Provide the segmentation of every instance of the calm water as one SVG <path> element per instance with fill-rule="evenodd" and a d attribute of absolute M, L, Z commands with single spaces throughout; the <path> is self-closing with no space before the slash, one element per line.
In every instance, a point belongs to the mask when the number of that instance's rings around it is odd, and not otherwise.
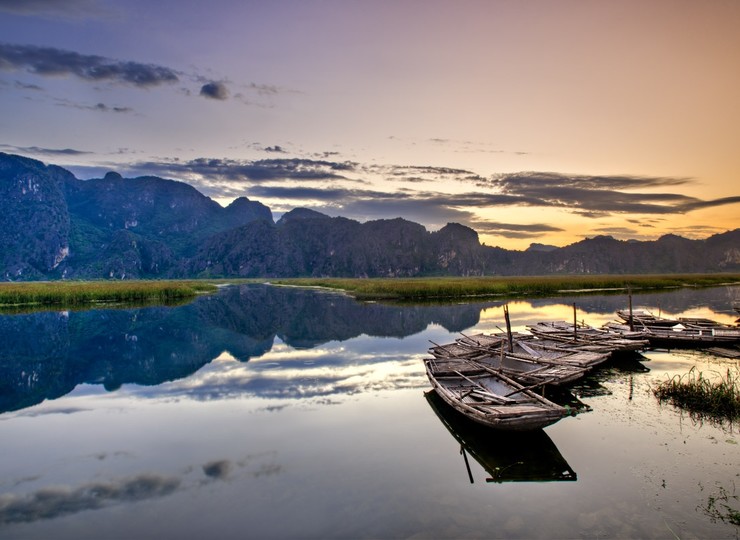
<path fill-rule="evenodd" d="M 430 388 L 421 364 L 430 341 L 450 342 L 462 332 L 495 331 L 504 321 L 500 302 L 408 307 L 358 303 L 337 294 L 266 286 L 230 287 L 183 307 L 36 313 L 0 317 L 0 444 L 0 538 L 551 538 L 737 538 L 740 529 L 710 510 L 727 505 L 740 511 L 740 437 L 736 429 L 697 422 L 669 406 L 659 406 L 648 386 L 696 365 L 704 371 L 721 371 L 738 364 L 699 351 L 653 351 L 606 366 L 572 389 L 573 397 L 591 409 L 526 437 L 484 432 L 461 421 L 425 392 Z M 572 319 L 572 302 L 578 303 L 578 317 L 596 326 L 614 318 L 614 311 L 627 305 L 622 295 L 509 302 L 515 330 L 540 320 Z M 635 296 L 634 305 L 672 314 L 702 315 L 733 323 L 732 305 L 740 304 L 739 286 Z"/>

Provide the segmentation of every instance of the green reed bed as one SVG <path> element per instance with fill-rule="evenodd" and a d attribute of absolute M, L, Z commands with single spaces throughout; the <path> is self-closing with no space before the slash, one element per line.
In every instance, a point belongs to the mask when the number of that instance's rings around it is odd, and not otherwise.
<path fill-rule="evenodd" d="M 343 278 L 302 278 L 271 280 L 276 284 L 321 287 L 343 290 L 360 299 L 425 300 L 423 299 L 498 296 L 541 296 L 561 294 L 565 292 L 577 293 L 592 290 L 615 290 L 666 289 L 682 287 L 701 287 L 740 282 L 740 275 L 722 275 L 611 275 L 589 276 L 464 277 L 406 278 L 375 278 L 365 279 Z"/>
<path fill-rule="evenodd" d="M 60 306 L 71 307 L 96 303 L 124 303 L 150 301 L 166 303 L 181 299 L 193 297 L 199 294 L 216 290 L 215 285 L 205 282 L 189 281 L 106 281 L 76 282 L 59 281 L 57 282 L 0 283 L 0 306 L 5 307 L 32 306 Z"/>
<path fill-rule="evenodd" d="M 725 375 L 720 374 L 716 377 L 707 378 L 693 366 L 689 372 L 681 376 L 677 375 L 652 389 L 655 396 L 661 401 L 666 401 L 687 411 L 699 420 L 705 418 L 722 421 L 726 420 L 732 422 L 740 419 L 740 368 L 728 368 Z"/>

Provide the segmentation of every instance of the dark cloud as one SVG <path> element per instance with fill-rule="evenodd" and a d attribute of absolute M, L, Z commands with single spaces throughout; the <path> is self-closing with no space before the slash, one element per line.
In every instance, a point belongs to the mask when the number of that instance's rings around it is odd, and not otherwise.
<path fill-rule="evenodd" d="M 556 232 L 562 231 L 563 229 L 551 225 L 535 223 L 536 224 L 515 224 L 476 220 L 470 222 L 469 226 L 478 232 L 484 234 L 513 239 L 519 239 L 536 238 L 541 237 L 543 233 Z"/>
<path fill-rule="evenodd" d="M 295 201 L 310 201 L 313 209 L 327 213 L 339 214 L 361 221 L 400 217 L 438 227 L 452 221 L 464 223 L 471 221 L 472 214 L 467 208 L 461 209 L 457 207 L 467 207 L 468 198 L 461 203 L 460 196 L 450 196 L 446 194 L 410 191 L 384 192 L 373 190 L 354 189 L 338 187 L 323 188 L 319 187 L 261 185 L 250 187 L 250 194 L 258 197 L 291 201 L 285 205 L 286 210 L 296 205 Z"/>
<path fill-rule="evenodd" d="M 682 213 L 696 208 L 738 202 L 738 198 L 730 198 L 714 201 L 704 201 L 684 195 L 672 193 L 640 193 L 619 190 L 638 190 L 648 188 L 675 187 L 692 183 L 689 178 L 658 177 L 565 175 L 553 173 L 534 173 L 529 172 L 503 175 L 492 178 L 489 185 L 502 193 L 521 198 L 521 205 L 568 208 L 585 217 L 600 217 L 612 213 L 667 214 Z"/>
<path fill-rule="evenodd" d="M 129 107 L 115 106 L 110 106 L 100 102 L 94 105 L 79 103 L 64 99 L 56 99 L 56 105 L 64 107 L 68 107 L 80 110 L 87 110 L 96 112 L 129 113 L 134 113 L 133 109 Z"/>
<path fill-rule="evenodd" d="M 99 111 L 119 113 L 126 113 L 133 112 L 133 109 L 129 107 L 112 106 L 108 106 L 102 103 L 98 103 L 95 107 Z"/>
<path fill-rule="evenodd" d="M 84 55 L 76 52 L 48 47 L 41 47 L 26 45 L 0 44 L 0 70 L 23 69 L 31 73 L 44 76 L 74 76 L 87 81 L 121 83 L 146 88 L 177 82 L 179 78 L 175 71 L 166 67 L 129 61 L 119 61 L 95 55 Z"/>
<path fill-rule="evenodd" d="M 704 201 L 698 200 L 689 201 L 679 206 L 681 212 L 687 212 L 695 210 L 719 206 L 740 203 L 740 196 L 734 196 L 732 197 L 728 197 Z"/>
<path fill-rule="evenodd" d="M 461 180 L 476 181 L 484 181 L 485 178 L 465 169 L 461 169 L 435 166 L 391 166 L 387 167 L 379 168 L 379 172 L 387 174 L 395 177 L 416 176 L 422 175 L 427 176 L 431 179 L 439 179 L 456 178 Z"/>
<path fill-rule="evenodd" d="M 59 156 L 74 156 L 91 154 L 91 152 L 72 149 L 71 148 L 61 149 L 44 148 L 35 146 L 27 147 L 21 147 L 1 144 L 0 147 L 13 152 L 24 154 Z"/>
<path fill-rule="evenodd" d="M 632 189 L 651 187 L 680 186 L 691 182 L 689 178 L 620 176 L 602 176 L 568 175 L 544 172 L 522 172 L 512 174 L 498 175 L 492 179 L 493 184 L 498 186 L 504 191 L 515 191 L 532 189 L 565 188 L 605 190 Z"/>
<path fill-rule="evenodd" d="M 285 199 L 300 200 L 316 200 L 333 203 L 353 200 L 359 198 L 371 198 L 373 192 L 360 192 L 343 188 L 336 188 L 332 187 L 328 188 L 295 186 L 255 186 L 250 189 L 250 194 L 260 197 Z M 377 196 L 385 198 L 382 193 L 377 193 Z"/>
<path fill-rule="evenodd" d="M 564 230 L 562 228 L 546 224 L 541 224 L 537 223 L 533 224 L 514 224 L 489 221 L 476 221 L 474 225 L 476 229 L 482 232 L 495 232 L 508 231 L 524 233 L 531 233 L 536 234 L 546 232 L 559 232 Z"/>
<path fill-rule="evenodd" d="M 200 95 L 207 98 L 211 99 L 220 100 L 227 100 L 229 96 L 228 88 L 226 86 L 223 82 L 208 82 L 201 87 L 200 91 Z"/>
<path fill-rule="evenodd" d="M 62 486 L 44 488 L 27 495 L 5 494 L 0 500 L 0 524 L 23 523 L 44 519 L 51 519 L 88 510 L 98 509 L 118 503 L 133 502 L 170 495 L 182 484 L 179 478 L 162 476 L 154 474 L 143 474 L 129 478 L 124 478 L 108 482 L 97 482 L 85 484 L 75 488 Z"/>
<path fill-rule="evenodd" d="M 207 180 L 249 181 L 257 183 L 272 180 L 313 180 L 317 181 L 341 179 L 348 180 L 342 173 L 354 171 L 357 164 L 350 162 L 337 162 L 296 158 L 290 159 L 269 159 L 252 161 L 199 158 L 183 162 L 176 161 L 154 162 L 142 162 L 131 165 L 130 169 L 148 174 L 152 174 L 176 177 L 198 175 Z"/>
<path fill-rule="evenodd" d="M 274 153 L 286 153 L 284 149 L 280 146 L 279 145 L 275 145 L 273 146 L 269 146 L 264 148 L 264 151 Z"/>

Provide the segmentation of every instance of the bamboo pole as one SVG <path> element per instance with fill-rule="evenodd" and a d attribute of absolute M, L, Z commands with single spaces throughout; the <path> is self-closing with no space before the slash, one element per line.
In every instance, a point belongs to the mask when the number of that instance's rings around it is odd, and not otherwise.
<path fill-rule="evenodd" d="M 508 346 L 510 354 L 513 351 L 513 340 L 509 312 L 508 308 L 508 304 L 504 304 L 504 313 L 506 325 L 508 341 L 509 342 Z"/>

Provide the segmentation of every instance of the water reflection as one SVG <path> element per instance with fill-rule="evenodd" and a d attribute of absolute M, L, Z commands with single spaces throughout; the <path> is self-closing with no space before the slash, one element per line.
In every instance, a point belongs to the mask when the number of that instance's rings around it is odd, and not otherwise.
<path fill-rule="evenodd" d="M 466 452 L 476 460 L 489 475 L 485 482 L 525 482 L 576 481 L 578 476 L 563 457 L 553 442 L 543 430 L 528 432 L 501 432 L 485 428 L 460 414 L 448 405 L 433 390 L 423 394 L 434 412 L 452 435 L 461 445 L 461 451 L 470 481 L 474 484 L 474 478 L 468 462 Z"/>
<path fill-rule="evenodd" d="M 330 354 L 299 354 L 294 351 L 366 335 L 398 338 L 415 334 L 434 324 L 453 332 L 474 326 L 479 321 L 480 305 L 432 306 L 399 309 L 379 304 L 360 304 L 343 295 L 268 286 L 225 287 L 218 295 L 203 297 L 186 306 L 147 308 L 128 310 L 95 310 L 79 312 L 46 312 L 0 317 L 0 412 L 16 410 L 65 395 L 82 383 L 101 384 L 110 392 L 127 383 L 150 386 L 187 378 L 226 351 L 229 358 L 245 363 L 275 350 L 275 343 L 288 345 L 294 356 L 292 360 L 285 355 L 272 361 L 280 361 L 284 368 L 301 368 L 304 377 L 314 377 L 307 370 L 348 364 L 346 351 L 336 345 Z M 242 379 L 242 391 L 268 392 L 272 381 L 259 377 L 259 364 L 248 382 Z M 381 352 L 376 350 L 359 361 L 365 365 L 383 360 Z M 320 375 L 313 379 L 321 386 Z"/>
<path fill-rule="evenodd" d="M 476 331 L 497 331 L 502 323 L 502 301 L 449 305 L 399 306 L 357 302 L 341 294 L 259 285 L 230 286 L 185 306 L 131 309 L 49 312 L 0 316 L 0 413 L 18 410 L 65 395 L 81 384 L 101 385 L 110 392 L 130 383 L 197 398 L 210 399 L 247 392 L 267 397 L 302 397 L 366 391 L 390 386 L 400 388 L 425 384 L 418 376 L 418 366 L 436 327 L 442 336 L 476 327 Z M 596 325 L 614 318 L 614 310 L 625 307 L 625 295 L 567 297 L 510 302 L 513 327 L 518 331 L 541 320 L 560 319 L 577 304 L 579 318 Z M 693 306 L 702 306 L 713 318 L 734 317 L 732 306 L 738 303 L 739 287 L 720 287 L 713 289 L 675 291 L 669 294 L 635 294 L 634 305 L 683 313 Z M 417 340 L 407 337 L 428 334 Z M 352 347 L 343 346 L 351 339 Z"/>
<path fill-rule="evenodd" d="M 97 510 L 123 504 L 139 502 L 166 497 L 176 493 L 245 475 L 257 478 L 281 473 L 281 467 L 275 460 L 275 452 L 259 455 L 247 456 L 237 461 L 226 459 L 214 460 L 199 466 L 188 466 L 178 473 L 168 475 L 150 472 L 104 480 L 99 479 L 78 485 L 48 485 L 26 494 L 4 493 L 0 499 L 0 525 L 48 520 L 92 510 Z M 36 482 L 38 477 L 17 480 L 13 488 L 25 482 Z M 101 461 L 108 457 L 103 456 L 92 456 Z"/>

